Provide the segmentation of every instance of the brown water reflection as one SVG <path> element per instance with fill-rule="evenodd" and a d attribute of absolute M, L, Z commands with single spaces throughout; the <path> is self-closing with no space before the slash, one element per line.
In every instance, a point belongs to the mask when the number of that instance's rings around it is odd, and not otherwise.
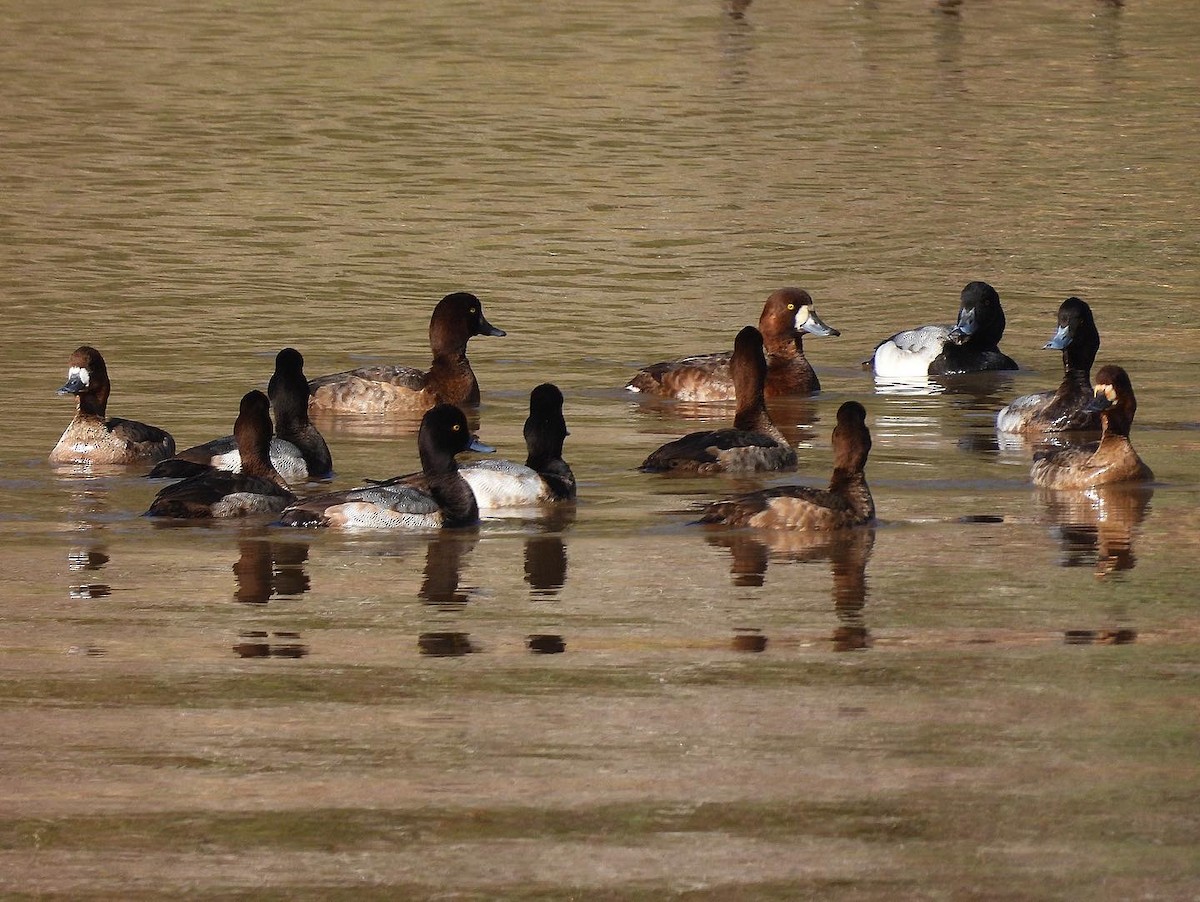
<path fill-rule="evenodd" d="M 1094 567 L 1096 578 L 1100 579 L 1134 569 L 1137 561 L 1134 551 L 1135 539 L 1149 512 L 1154 492 L 1151 487 L 1140 484 L 1114 484 L 1082 490 L 1058 490 L 1038 488 L 1035 496 L 1045 512 L 1045 520 L 1053 526 L 1052 532 L 1061 542 L 1060 565 L 1064 567 Z"/>
<path fill-rule="evenodd" d="M 303 594 L 311 588 L 310 579 L 305 569 L 309 551 L 308 543 L 301 541 L 273 541 L 264 536 L 238 539 L 239 559 L 233 564 L 236 586 L 234 596 L 237 601 L 248 604 L 265 604 L 273 597 L 287 597 Z"/>
<path fill-rule="evenodd" d="M 735 587 L 763 587 L 770 559 L 807 564 L 828 559 L 833 579 L 831 593 L 833 610 L 838 621 L 831 638 L 836 651 L 869 649 L 871 642 L 864 613 L 868 595 L 866 568 L 875 544 L 876 532 L 874 526 L 826 532 L 743 531 L 711 532 L 705 537 L 708 544 L 731 550 L 730 574 Z"/>
<path fill-rule="evenodd" d="M 474 529 L 443 530 L 427 543 L 423 576 L 418 595 L 421 601 L 444 611 L 462 610 L 471 600 L 476 587 L 460 587 L 461 573 L 467 558 L 479 542 L 478 532 Z"/>

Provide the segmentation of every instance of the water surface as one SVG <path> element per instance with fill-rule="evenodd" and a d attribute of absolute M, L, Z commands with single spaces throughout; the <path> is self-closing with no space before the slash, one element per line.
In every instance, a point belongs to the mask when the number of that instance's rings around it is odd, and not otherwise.
<path fill-rule="evenodd" d="M 0 666 L 0 884 L 8 891 L 120 896 L 153 893 L 506 897 L 703 898 L 1188 897 L 1196 893 L 1197 511 L 1200 435 L 1196 401 L 1198 19 L 1191 3 L 752 3 L 741 15 L 718 3 L 504 3 L 407 8 L 382 3 L 29 5 L 8 10 L 1 34 L 0 272 L 10 424 L 1 447 L 0 533 L 5 559 Z M 58 396 L 70 350 L 85 341 L 103 350 L 115 385 L 110 412 L 169 427 L 182 447 L 229 431 L 242 392 L 265 383 L 280 347 L 299 347 L 311 376 L 371 361 L 426 362 L 428 313 L 441 295 L 474 290 L 506 337 L 475 339 L 470 352 L 483 388 L 480 436 L 517 458 L 529 388 L 550 379 L 564 388 L 578 506 L 453 536 L 362 536 L 284 531 L 262 523 L 174 527 L 140 518 L 155 490 L 136 473 L 53 470 L 45 459 L 71 414 Z M 781 285 L 804 286 L 841 337 L 806 342 L 825 391 L 772 408 L 800 455 L 799 473 L 752 479 L 670 479 L 633 469 L 663 440 L 732 418 L 731 408 L 640 401 L 619 388 L 638 365 L 726 347 Z M 1133 441 L 1158 478 L 1147 490 L 1052 494 L 1029 485 L 1030 445 L 997 438 L 993 414 L 1011 398 L 1058 382 L 1059 355 L 1041 349 L 1068 294 L 1091 302 L 1104 340 L 1098 361 L 1127 367 L 1139 396 Z M 691 526 L 693 503 L 760 484 L 827 481 L 835 410 L 847 398 L 864 402 L 875 442 L 868 470 L 881 522 L 851 539 L 723 534 Z M 921 387 L 877 385 L 859 366 L 878 340 L 903 327 L 952 319 L 962 284 L 979 277 L 1001 292 L 1016 373 Z M 323 418 L 341 487 L 416 467 L 411 419 Z"/>

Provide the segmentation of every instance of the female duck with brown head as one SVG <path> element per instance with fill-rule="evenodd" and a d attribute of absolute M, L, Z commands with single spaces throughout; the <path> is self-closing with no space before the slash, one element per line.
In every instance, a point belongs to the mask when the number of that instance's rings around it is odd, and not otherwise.
<path fill-rule="evenodd" d="M 767 363 L 767 374 L 764 392 L 766 397 L 812 394 L 820 390 L 819 378 L 803 352 L 803 333 L 819 336 L 839 336 L 840 332 L 824 323 L 817 315 L 809 292 L 797 288 L 782 288 L 772 293 L 765 302 L 759 321 Z M 730 352 L 700 355 L 652 365 L 641 370 L 625 385 L 626 389 L 656 396 L 696 402 L 733 400 L 735 395 Z"/>
<path fill-rule="evenodd" d="M 68 372 L 68 380 L 58 391 L 59 395 L 73 394 L 77 396 L 76 415 L 50 454 L 50 462 L 57 464 L 87 463 L 104 464 L 141 464 L 154 463 L 174 455 L 175 443 L 171 435 L 159 428 L 135 421 L 106 416 L 106 407 L 111 387 L 104 358 L 98 350 L 89 346 L 81 346 L 70 357 Z"/>
<path fill-rule="evenodd" d="M 429 339 L 434 358 L 428 371 L 397 365 L 367 367 L 316 378 L 309 382 L 311 409 L 344 412 L 424 411 L 439 403 L 462 405 L 478 405 L 480 398 L 479 385 L 466 354 L 468 340 L 475 335 L 504 336 L 506 332 L 491 325 L 484 316 L 480 299 L 468 292 L 456 292 L 444 297 L 435 308 L 430 320 Z"/>
<path fill-rule="evenodd" d="M 997 413 L 997 430 L 1009 433 L 1039 433 L 1098 429 L 1100 424 L 1098 411 L 1088 409 L 1093 397 L 1090 380 L 1090 370 L 1100 345 L 1100 337 L 1089 305 L 1077 297 L 1070 297 L 1061 304 L 1057 314 L 1057 331 L 1043 349 L 1062 350 L 1064 377 L 1057 390 L 1037 393 L 1018 398 Z"/>
<path fill-rule="evenodd" d="M 1088 407 L 1089 412 L 1098 412 L 1102 423 L 1102 436 L 1099 442 L 1055 451 L 1035 459 L 1031 472 L 1032 481 L 1037 485 L 1057 489 L 1085 488 L 1116 483 L 1151 481 L 1153 472 L 1140 458 L 1130 442 L 1129 434 L 1137 407 L 1136 399 L 1129 376 L 1121 366 L 1106 365 L 1097 374 L 1093 398 Z"/>
<path fill-rule="evenodd" d="M 767 368 L 761 335 L 757 329 L 747 326 L 737 334 L 731 363 L 737 406 L 733 427 L 692 433 L 664 445 L 650 454 L 640 467 L 644 471 L 708 474 L 723 472 L 745 472 L 779 470 L 794 467 L 797 459 L 795 451 L 771 419 L 765 405 L 764 390 Z"/>
<path fill-rule="evenodd" d="M 275 435 L 270 442 L 270 461 L 275 470 L 290 484 L 312 479 L 324 479 L 332 476 L 332 458 L 325 440 L 308 416 L 308 384 L 303 372 L 303 356 L 294 348 L 285 348 L 276 355 L 275 370 L 269 381 L 268 393 L 275 422 Z M 151 478 L 181 478 L 199 474 L 210 467 L 238 473 L 241 469 L 241 460 L 235 436 L 229 435 L 188 448 L 157 464 L 147 476 Z"/>
<path fill-rule="evenodd" d="M 874 521 L 875 506 L 863 472 L 872 445 L 865 410 L 858 402 L 849 401 L 841 405 L 832 437 L 834 468 L 829 488 L 824 490 L 803 486 L 782 486 L 739 495 L 706 505 L 700 522 L 723 526 L 797 530 L 829 530 L 863 525 Z"/>
<path fill-rule="evenodd" d="M 287 484 L 272 466 L 269 455 L 272 433 L 269 401 L 261 391 L 254 390 L 243 396 L 234 430 L 241 462 L 241 472 L 211 469 L 164 488 L 158 494 L 147 512 L 147 516 L 187 519 L 213 519 L 234 518 L 281 511 L 296 499 Z"/>

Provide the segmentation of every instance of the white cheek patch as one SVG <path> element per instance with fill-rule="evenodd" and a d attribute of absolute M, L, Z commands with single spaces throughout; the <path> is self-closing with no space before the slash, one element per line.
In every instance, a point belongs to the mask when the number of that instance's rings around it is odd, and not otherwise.
<path fill-rule="evenodd" d="M 800 328 L 808 322 L 810 318 L 810 309 L 808 305 L 803 305 L 797 310 L 795 318 L 795 324 L 796 328 Z"/>
<path fill-rule="evenodd" d="M 81 367 L 73 366 L 68 369 L 68 381 L 77 378 L 82 385 L 89 386 L 90 376 L 88 370 Z"/>

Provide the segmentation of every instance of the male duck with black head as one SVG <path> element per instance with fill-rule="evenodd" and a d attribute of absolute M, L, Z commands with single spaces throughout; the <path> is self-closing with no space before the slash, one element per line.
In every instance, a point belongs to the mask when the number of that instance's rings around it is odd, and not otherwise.
<path fill-rule="evenodd" d="M 234 428 L 241 464 L 240 473 L 212 468 L 162 489 L 146 512 L 146 516 L 182 519 L 227 519 L 281 511 L 296 499 L 287 484 L 272 466 L 269 455 L 272 433 L 269 400 L 261 391 L 255 390 L 243 395 Z"/>
<path fill-rule="evenodd" d="M 425 413 L 422 419 L 417 440 L 422 470 L 428 486 L 427 492 L 398 480 L 307 498 L 288 507 L 280 518 L 282 525 L 302 527 L 332 527 L 403 530 L 465 527 L 479 523 L 478 505 L 470 487 L 459 472 L 454 456 L 468 450 L 486 452 L 494 450 L 478 442 L 470 433 L 465 415 L 457 406 L 440 403 Z"/>
<path fill-rule="evenodd" d="M 742 328 L 736 337 L 731 364 L 737 407 L 733 427 L 692 433 L 664 445 L 651 453 L 641 465 L 644 471 L 707 474 L 722 472 L 749 472 L 779 470 L 795 467 L 797 454 L 771 419 L 765 405 L 764 390 L 767 368 L 761 335 L 755 327 Z"/>
<path fill-rule="evenodd" d="M 322 434 L 310 421 L 308 413 L 308 384 L 303 371 L 303 356 L 294 348 L 285 348 L 276 355 L 275 369 L 270 379 L 267 392 L 275 422 L 275 435 L 270 442 L 270 461 L 275 470 L 291 485 L 309 479 L 325 479 L 333 475 L 331 454 Z M 151 478 L 180 478 L 199 474 L 210 467 L 237 472 L 242 468 L 235 435 L 230 435 L 193 446 L 158 464 L 147 474 Z"/>
<path fill-rule="evenodd" d="M 74 351 L 69 361 L 67 382 L 57 391 L 61 395 L 73 394 L 77 396 L 76 414 L 48 458 L 55 464 L 151 464 L 169 457 L 175 452 L 175 442 L 171 435 L 159 428 L 135 421 L 105 416 L 111 387 L 104 358 L 97 349 L 84 345 Z"/>
<path fill-rule="evenodd" d="M 470 486 L 480 508 L 485 510 L 530 507 L 552 502 L 573 500 L 576 495 L 576 482 L 573 472 L 562 456 L 565 438 L 569 435 L 563 413 L 564 398 L 560 389 L 550 382 L 534 387 L 530 395 L 529 413 L 523 429 L 527 452 L 524 465 L 508 460 L 481 460 L 459 470 Z"/>
<path fill-rule="evenodd" d="M 828 490 L 802 486 L 782 486 L 738 495 L 705 506 L 700 522 L 712 525 L 793 530 L 832 530 L 869 524 L 875 519 L 875 506 L 864 472 L 871 445 L 865 410 L 858 402 L 849 401 L 842 404 L 837 413 L 837 422 L 832 435 L 834 469 Z"/>
<path fill-rule="evenodd" d="M 1089 305 L 1078 297 L 1069 297 L 1061 304 L 1057 314 L 1057 331 L 1043 349 L 1062 350 L 1064 377 L 1057 390 L 1040 392 L 1018 398 L 998 412 L 996 424 L 999 431 L 1009 433 L 1046 433 L 1079 430 L 1096 430 L 1100 424 L 1098 411 L 1089 409 L 1093 396 L 1089 374 L 1100 345 L 1100 337 Z"/>
<path fill-rule="evenodd" d="M 959 312 L 955 326 L 927 325 L 897 333 L 879 344 L 864 367 L 871 367 L 880 379 L 925 379 L 930 376 L 950 376 L 976 372 L 1018 369 L 1018 365 L 998 348 L 1006 322 L 998 293 L 989 283 L 972 280 L 961 292 Z"/>
<path fill-rule="evenodd" d="M 782 288 L 772 293 L 765 302 L 759 321 L 767 362 L 765 397 L 812 394 L 820 390 L 819 378 L 803 352 L 803 333 L 819 336 L 837 336 L 841 333 L 818 318 L 810 293 L 798 288 Z M 731 363 L 732 353 L 727 352 L 687 357 L 679 360 L 655 364 L 639 371 L 624 387 L 630 391 L 694 402 L 724 401 L 734 399 L 735 393 Z"/>
<path fill-rule="evenodd" d="M 1031 478 L 1036 485 L 1057 489 L 1087 488 L 1118 483 L 1143 482 L 1153 480 L 1153 472 L 1140 458 L 1130 442 L 1129 435 L 1138 404 L 1127 372 L 1121 366 L 1105 365 L 1098 373 L 1088 412 L 1098 412 L 1102 423 L 1102 436 L 1100 442 L 1056 450 L 1036 457 L 1031 470 Z"/>
<path fill-rule="evenodd" d="M 491 325 L 484 316 L 481 301 L 473 293 L 455 292 L 444 297 L 436 306 L 430 320 L 429 339 L 434 358 L 428 371 L 400 365 L 385 365 L 362 368 L 316 378 L 309 382 L 311 409 L 348 412 L 424 411 L 439 403 L 475 406 L 480 400 L 479 385 L 466 354 L 468 340 L 476 335 L 505 336 L 506 332 Z"/>

